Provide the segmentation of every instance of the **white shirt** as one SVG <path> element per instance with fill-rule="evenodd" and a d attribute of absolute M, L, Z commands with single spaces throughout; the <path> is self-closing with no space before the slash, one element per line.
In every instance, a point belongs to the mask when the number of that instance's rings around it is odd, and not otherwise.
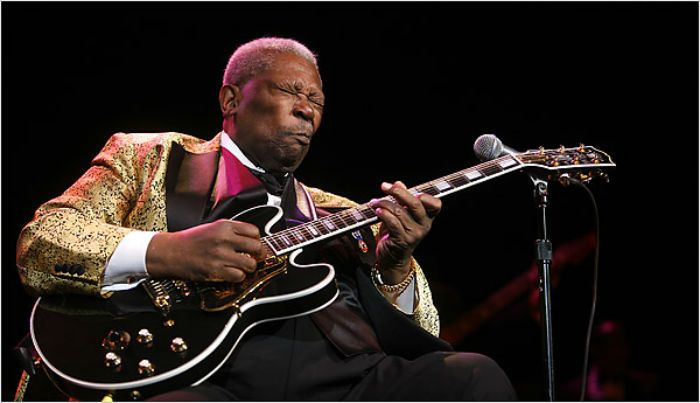
<path fill-rule="evenodd" d="M 134 288 L 148 277 L 146 266 L 146 254 L 148 246 L 151 240 L 158 232 L 137 230 L 129 233 L 119 243 L 105 267 L 102 292 L 129 290 Z M 262 168 L 255 165 L 245 156 L 238 146 L 234 143 L 226 132 L 221 133 L 221 146 L 233 154 L 247 168 L 260 172 L 266 172 Z M 413 280 L 403 293 L 399 295 L 396 302 L 400 310 L 408 314 L 413 313 L 415 280 Z M 280 206 L 282 197 L 268 194 L 268 205 Z"/>

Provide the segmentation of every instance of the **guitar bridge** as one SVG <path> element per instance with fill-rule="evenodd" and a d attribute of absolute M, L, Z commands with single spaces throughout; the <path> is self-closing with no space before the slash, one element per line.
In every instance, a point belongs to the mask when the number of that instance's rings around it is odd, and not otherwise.
<path fill-rule="evenodd" d="M 156 308 L 160 311 L 165 314 L 169 313 L 173 305 L 182 301 L 190 295 L 192 291 L 189 284 L 183 280 L 163 279 L 159 280 L 151 279 L 147 279 L 143 284 L 146 291 Z"/>
<path fill-rule="evenodd" d="M 238 309 L 242 301 L 263 289 L 270 280 L 278 275 L 286 273 L 287 269 L 287 256 L 268 256 L 266 259 L 258 264 L 258 268 L 255 273 L 247 275 L 244 281 L 240 283 L 210 283 L 198 286 L 198 292 L 201 298 L 200 308 L 204 311 L 213 312 L 224 310 L 230 308 Z"/>
<path fill-rule="evenodd" d="M 248 275 L 242 283 L 210 282 L 198 284 L 196 289 L 201 299 L 200 308 L 205 311 L 212 312 L 238 307 L 244 299 L 250 296 L 255 292 L 262 290 L 273 277 L 286 272 L 287 255 L 280 257 L 271 255 L 258 264 L 258 268 L 255 273 Z M 165 279 L 149 279 L 144 281 L 143 285 L 153 304 L 162 314 L 167 315 L 175 305 L 190 296 L 193 291 L 189 283 L 183 280 Z"/>

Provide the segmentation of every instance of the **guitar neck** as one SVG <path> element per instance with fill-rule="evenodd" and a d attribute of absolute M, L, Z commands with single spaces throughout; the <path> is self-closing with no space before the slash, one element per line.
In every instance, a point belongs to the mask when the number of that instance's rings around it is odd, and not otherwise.
<path fill-rule="evenodd" d="M 266 245 L 278 256 L 290 253 L 298 249 L 342 234 L 375 223 L 378 219 L 373 208 L 367 203 L 306 223 L 290 228 L 262 238 L 262 242 Z M 506 155 L 414 187 L 408 190 L 412 194 L 426 193 L 438 198 L 459 191 L 520 168 L 524 163 L 512 155 Z M 392 196 L 388 196 L 383 199 L 393 200 Z"/>

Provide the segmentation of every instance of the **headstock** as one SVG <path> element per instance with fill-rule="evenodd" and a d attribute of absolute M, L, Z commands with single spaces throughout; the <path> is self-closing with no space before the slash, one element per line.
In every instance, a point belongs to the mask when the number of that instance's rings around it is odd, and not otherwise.
<path fill-rule="evenodd" d="M 573 178 L 585 183 L 589 182 L 595 177 L 600 177 L 606 182 L 609 180 L 606 171 L 615 167 L 616 165 L 608 154 L 594 147 L 582 145 L 578 147 L 566 148 L 562 145 L 557 149 L 545 149 L 541 147 L 537 150 L 529 150 L 523 153 L 515 155 L 523 164 L 551 171 L 550 179 L 555 178 L 566 185 L 571 178 Z"/>

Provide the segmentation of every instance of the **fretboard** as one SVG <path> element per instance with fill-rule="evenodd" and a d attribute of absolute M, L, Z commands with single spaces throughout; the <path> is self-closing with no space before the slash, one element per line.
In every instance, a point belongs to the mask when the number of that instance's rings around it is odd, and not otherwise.
<path fill-rule="evenodd" d="M 276 255 L 280 256 L 312 244 L 376 222 L 378 219 L 373 208 L 367 203 L 306 223 L 290 228 L 262 238 L 262 242 L 268 246 Z M 439 198 L 518 169 L 523 163 L 512 155 L 506 155 L 414 187 L 408 190 L 412 194 L 426 193 Z M 394 200 L 390 195 L 384 198 Z"/>

